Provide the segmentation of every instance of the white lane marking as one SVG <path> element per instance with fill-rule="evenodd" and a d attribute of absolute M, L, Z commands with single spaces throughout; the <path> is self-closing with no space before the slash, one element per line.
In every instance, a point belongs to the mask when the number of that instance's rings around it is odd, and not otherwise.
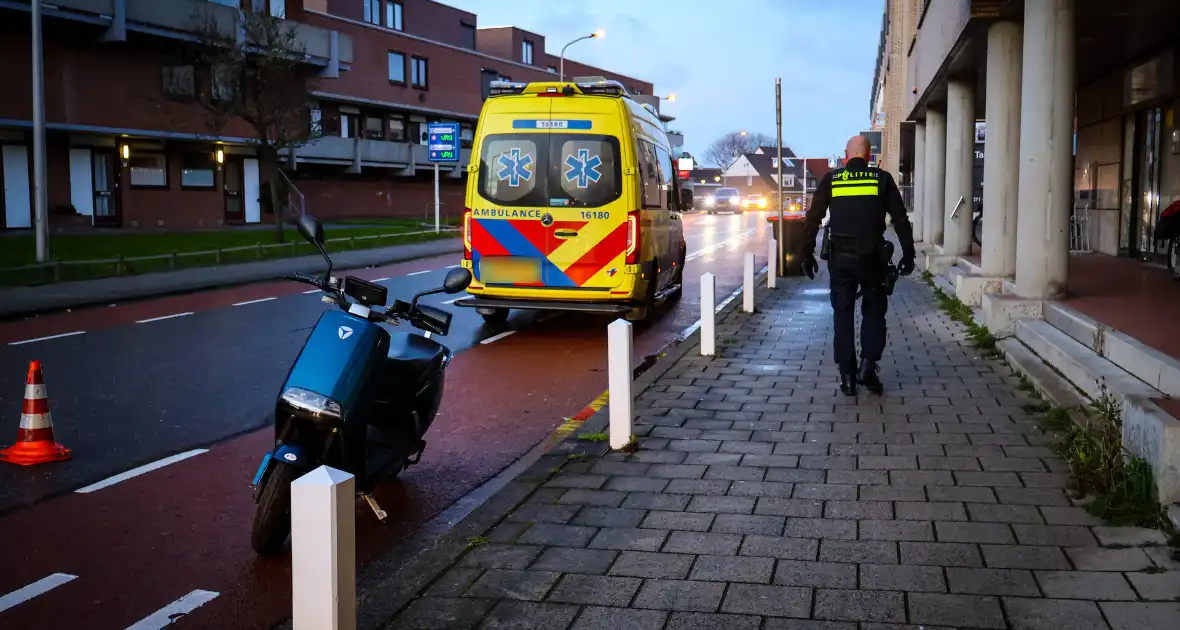
<path fill-rule="evenodd" d="M 268 297 L 266 298 L 256 299 L 232 304 L 234 307 L 248 305 L 275 300 L 278 298 L 276 297 Z"/>
<path fill-rule="evenodd" d="M 452 265 L 445 267 L 443 268 L 445 269 L 451 269 L 461 267 L 461 264 L 454 264 L 456 265 Z"/>
<path fill-rule="evenodd" d="M 407 277 L 412 276 L 420 275 L 430 273 L 434 270 L 421 270 L 423 271 L 419 271 L 406 274 Z"/>
<path fill-rule="evenodd" d="M 217 597 L 220 593 L 202 590 L 194 590 L 151 615 L 128 627 L 127 630 L 158 630 L 172 624 L 199 607 Z"/>
<path fill-rule="evenodd" d="M 77 576 L 63 573 L 55 573 L 0 597 L 0 612 L 5 611 L 77 578 Z"/>
<path fill-rule="evenodd" d="M 311 289 L 313 290 L 304 291 L 303 294 L 310 294 L 319 293 L 322 291 L 319 289 Z"/>
<path fill-rule="evenodd" d="M 375 282 L 384 282 L 390 280 L 389 276 L 376 279 L 372 281 Z"/>
<path fill-rule="evenodd" d="M 736 299 L 742 293 L 742 289 L 740 286 L 731 293 L 715 308 L 715 312 L 719 312 Z M 685 338 L 694 333 L 702 325 L 699 319 L 680 333 L 681 338 Z M 768 266 L 764 266 L 754 275 L 759 276 L 768 271 Z"/>
<path fill-rule="evenodd" d="M 170 319 L 193 315 L 193 312 L 185 312 L 183 313 L 179 313 L 163 316 L 141 320 L 136 321 L 137 324 L 141 324 L 148 323 Z"/>
<path fill-rule="evenodd" d="M 504 338 L 509 336 L 515 333 L 517 331 L 507 331 L 486 339 L 485 339 L 480 342 L 483 345 L 487 345 Z"/>
<path fill-rule="evenodd" d="M 740 240 L 756 231 L 756 228 L 738 234 L 737 236 L 727 239 L 706 247 L 687 255 L 685 261 L 691 261 L 701 256 L 712 252 L 722 248 L 732 243 L 735 249 L 738 245 Z"/>
<path fill-rule="evenodd" d="M 206 452 L 209 449 L 196 449 L 177 454 L 113 476 L 75 491 L 77 493 L 90 493 L 116 484 L 135 477 Z"/>
<path fill-rule="evenodd" d="M 77 331 L 73 332 L 37 338 L 30 339 L 8 343 L 9 346 L 14 346 L 21 345 L 43 341 L 67 337 L 84 334 L 87 331 Z"/>
<path fill-rule="evenodd" d="M 442 304 L 445 305 L 450 305 L 467 296 L 462 296 L 464 297 L 459 297 L 448 300 L 443 302 Z"/>

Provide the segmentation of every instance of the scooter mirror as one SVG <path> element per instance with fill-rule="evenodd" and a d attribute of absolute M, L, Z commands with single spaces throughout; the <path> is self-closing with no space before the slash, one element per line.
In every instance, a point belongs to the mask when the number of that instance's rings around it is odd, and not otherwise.
<path fill-rule="evenodd" d="M 443 288 L 445 293 L 450 294 L 458 293 L 466 289 L 472 281 L 472 274 L 468 269 L 462 268 L 455 268 L 448 272 L 443 282 Z"/>
<path fill-rule="evenodd" d="M 318 246 L 323 246 L 325 239 L 323 225 L 316 219 L 310 215 L 304 214 L 299 217 L 297 221 L 297 228 L 301 235 L 308 241 Z"/>

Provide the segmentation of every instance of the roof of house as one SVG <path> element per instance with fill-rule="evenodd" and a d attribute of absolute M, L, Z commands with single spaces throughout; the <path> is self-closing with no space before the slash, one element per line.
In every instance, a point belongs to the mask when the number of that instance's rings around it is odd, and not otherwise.
<path fill-rule="evenodd" d="M 767 188 L 773 190 L 778 189 L 775 177 L 778 173 L 776 162 L 778 147 L 760 147 L 753 152 L 744 154 L 744 157 L 748 160 L 762 182 Z M 784 189 L 801 190 L 802 164 L 796 158 L 796 154 L 788 147 L 782 147 L 784 161 L 782 171 L 784 175 L 792 175 L 796 183 L 793 187 L 784 185 Z"/>

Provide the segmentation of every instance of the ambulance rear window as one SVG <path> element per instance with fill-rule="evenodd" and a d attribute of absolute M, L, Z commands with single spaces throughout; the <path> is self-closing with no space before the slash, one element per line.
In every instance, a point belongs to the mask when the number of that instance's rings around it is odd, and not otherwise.
<path fill-rule="evenodd" d="M 479 193 L 483 198 L 496 204 L 523 207 L 598 207 L 614 201 L 621 193 L 621 169 L 619 159 L 619 144 L 616 138 L 602 135 L 543 132 L 489 135 L 483 141 L 480 159 Z"/>

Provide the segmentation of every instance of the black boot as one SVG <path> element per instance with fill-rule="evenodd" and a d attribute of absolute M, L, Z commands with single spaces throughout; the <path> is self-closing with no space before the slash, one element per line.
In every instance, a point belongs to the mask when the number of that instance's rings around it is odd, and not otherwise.
<path fill-rule="evenodd" d="M 883 384 L 878 375 L 879 368 L 876 362 L 866 359 L 862 359 L 858 376 L 858 380 L 872 393 L 879 395 L 883 394 Z"/>
<path fill-rule="evenodd" d="M 853 396 L 857 395 L 857 382 L 855 373 L 851 371 L 846 372 L 842 372 L 840 380 L 840 391 L 847 396 Z"/>

